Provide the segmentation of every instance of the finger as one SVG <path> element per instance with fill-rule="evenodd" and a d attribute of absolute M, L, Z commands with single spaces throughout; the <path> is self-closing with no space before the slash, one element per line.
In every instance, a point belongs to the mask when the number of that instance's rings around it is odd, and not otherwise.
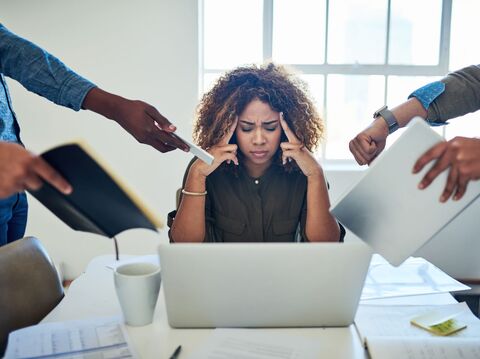
<path fill-rule="evenodd" d="M 150 145 L 159 151 L 163 153 L 169 152 L 175 150 L 176 148 L 176 147 L 169 145 L 168 142 L 164 142 L 160 140 L 156 139 L 154 139 L 148 143 Z"/>
<path fill-rule="evenodd" d="M 41 188 L 44 182 L 42 180 L 39 176 L 34 173 L 31 173 L 24 179 L 23 184 L 23 189 L 32 190 L 30 191 L 35 191 Z"/>
<path fill-rule="evenodd" d="M 456 201 L 461 199 L 465 193 L 468 185 L 469 179 L 467 178 L 462 178 L 460 175 L 459 177 L 457 189 L 457 190 L 453 198 L 453 200 L 455 200 Z"/>
<path fill-rule="evenodd" d="M 304 145 L 300 143 L 282 142 L 280 145 L 283 150 L 296 150 L 298 151 L 303 149 L 304 147 Z"/>
<path fill-rule="evenodd" d="M 42 183 L 40 179 L 41 178 L 50 184 L 55 188 L 64 194 L 69 194 L 72 192 L 72 188 L 70 184 L 52 167 L 41 157 L 35 157 L 33 161 L 32 172 L 35 174 L 31 176 L 27 176 L 27 182 L 30 186 L 29 189 L 37 189 L 41 187 Z M 37 186 L 37 178 L 40 182 L 41 185 Z"/>
<path fill-rule="evenodd" d="M 282 127 L 289 142 L 294 143 L 300 143 L 299 139 L 297 137 L 294 133 L 289 127 L 283 116 L 283 112 L 280 112 L 280 123 Z"/>
<path fill-rule="evenodd" d="M 153 119 L 155 125 L 163 131 L 172 132 L 176 130 L 176 126 L 175 126 L 167 119 L 162 115 L 159 112 L 156 108 L 150 105 L 147 105 L 145 112 L 151 119 Z"/>
<path fill-rule="evenodd" d="M 190 151 L 190 147 L 183 141 L 177 136 L 173 133 L 169 132 L 165 132 L 161 127 L 155 120 L 154 124 L 160 131 L 153 132 L 152 136 L 156 137 L 156 139 L 163 143 L 167 146 L 173 146 L 182 150 L 186 152 Z"/>
<path fill-rule="evenodd" d="M 427 172 L 421 181 L 418 186 L 421 190 L 429 186 L 439 174 L 445 170 L 451 165 L 449 157 L 447 154 L 445 154 L 439 158 L 435 163 L 433 167 Z"/>
<path fill-rule="evenodd" d="M 454 190 L 457 185 L 458 177 L 458 171 L 456 167 L 452 167 L 449 172 L 446 185 L 440 199 L 441 202 L 444 202 L 448 200 L 452 194 Z"/>
<path fill-rule="evenodd" d="M 425 165 L 434 159 L 438 158 L 443 155 L 443 154 L 447 149 L 447 143 L 445 142 L 441 142 L 431 148 L 420 157 L 416 162 L 413 168 L 413 173 L 417 173 L 421 171 Z"/>
<path fill-rule="evenodd" d="M 236 118 L 232 124 L 230 126 L 227 133 L 223 139 L 222 138 L 221 144 L 228 145 L 235 132 L 238 122 L 238 117 L 236 117 Z"/>
<path fill-rule="evenodd" d="M 238 145 L 234 144 L 227 144 L 229 145 L 217 146 L 216 148 L 223 152 L 236 152 L 238 148 Z"/>
<path fill-rule="evenodd" d="M 236 155 L 233 153 L 226 152 L 220 156 L 219 159 L 219 163 L 226 162 L 229 164 L 232 160 L 236 165 L 239 165 L 238 159 Z"/>
<path fill-rule="evenodd" d="M 368 159 L 371 158 L 371 155 L 367 157 L 363 152 L 364 151 L 359 150 L 358 145 L 356 141 L 352 140 L 351 142 L 350 140 L 349 146 L 350 150 L 358 164 L 363 165 L 367 164 L 368 163 Z"/>

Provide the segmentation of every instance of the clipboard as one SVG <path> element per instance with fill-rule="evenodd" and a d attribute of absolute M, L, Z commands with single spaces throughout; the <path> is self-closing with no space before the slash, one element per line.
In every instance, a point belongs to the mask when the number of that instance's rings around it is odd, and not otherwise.
<path fill-rule="evenodd" d="M 330 211 L 344 226 L 369 245 L 393 265 L 398 266 L 445 227 L 476 199 L 480 193 L 480 181 L 471 181 L 463 197 L 457 201 L 450 199 L 443 204 L 439 200 L 447 181 L 448 171 L 442 172 L 426 189 L 418 190 L 418 185 L 434 161 L 426 166 L 420 173 L 413 174 L 412 169 L 418 158 L 430 148 L 444 139 L 427 125 L 424 119 L 417 117 L 411 120 L 406 130 L 389 149 L 381 153 L 359 180 L 332 205 Z"/>

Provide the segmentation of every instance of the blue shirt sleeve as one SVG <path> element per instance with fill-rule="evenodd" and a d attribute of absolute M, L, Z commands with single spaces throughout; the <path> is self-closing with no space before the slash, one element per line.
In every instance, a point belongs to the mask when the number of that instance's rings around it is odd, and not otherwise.
<path fill-rule="evenodd" d="M 421 103 L 425 110 L 427 110 L 432 102 L 440 95 L 445 91 L 445 85 L 442 81 L 437 81 L 428 84 L 416 90 L 409 95 L 408 98 L 415 97 Z M 440 126 L 448 124 L 447 122 L 440 122 L 428 121 L 431 126 Z"/>
<path fill-rule="evenodd" d="M 46 98 L 55 103 L 72 109 L 77 111 L 81 109 L 82 104 L 86 95 L 96 85 L 77 74 L 65 65 L 58 59 L 33 43 L 18 36 L 11 32 L 0 23 L 0 72 L 9 77 L 16 80 L 23 85 L 26 89 Z"/>

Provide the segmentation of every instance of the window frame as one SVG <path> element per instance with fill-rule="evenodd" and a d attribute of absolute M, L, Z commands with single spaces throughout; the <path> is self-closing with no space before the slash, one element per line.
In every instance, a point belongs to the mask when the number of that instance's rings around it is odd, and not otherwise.
<path fill-rule="evenodd" d="M 325 55 L 323 64 L 284 64 L 293 67 L 305 75 L 324 75 L 324 83 L 323 111 L 327 114 L 327 96 L 328 76 L 333 75 L 380 75 L 385 77 L 384 84 L 384 103 L 387 103 L 389 76 L 435 76 L 442 77 L 449 72 L 450 40 L 452 9 L 452 0 L 442 0 L 438 63 L 434 65 L 388 65 L 390 36 L 391 14 L 391 0 L 387 0 L 387 28 L 384 64 L 331 64 L 327 63 L 328 55 L 328 32 L 330 0 L 325 0 L 326 11 L 325 34 Z M 267 61 L 272 58 L 273 38 L 273 24 L 274 0 L 263 0 L 263 62 Z M 199 0 L 199 77 L 199 95 L 203 93 L 205 74 L 215 74 L 224 72 L 231 69 L 211 68 L 204 68 L 204 38 L 203 34 L 204 14 L 204 0 Z M 321 155 L 316 154 L 318 159 L 326 166 L 335 169 L 344 169 L 357 167 L 354 159 L 329 159 L 325 157 L 326 151 L 326 140 L 321 144 Z M 325 115 L 325 123 L 328 127 L 328 119 Z M 445 138 L 445 126 L 441 133 Z"/>

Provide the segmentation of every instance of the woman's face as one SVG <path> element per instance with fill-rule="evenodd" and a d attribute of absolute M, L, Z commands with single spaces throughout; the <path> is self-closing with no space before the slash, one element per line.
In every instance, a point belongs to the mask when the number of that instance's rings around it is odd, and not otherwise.
<path fill-rule="evenodd" d="M 245 165 L 263 168 L 267 168 L 270 164 L 274 155 L 279 147 L 282 133 L 280 122 L 279 123 L 280 116 L 278 112 L 273 111 L 269 104 L 263 102 L 255 98 L 248 104 L 238 118 L 238 124 L 235 132 L 239 149 L 245 157 Z"/>

